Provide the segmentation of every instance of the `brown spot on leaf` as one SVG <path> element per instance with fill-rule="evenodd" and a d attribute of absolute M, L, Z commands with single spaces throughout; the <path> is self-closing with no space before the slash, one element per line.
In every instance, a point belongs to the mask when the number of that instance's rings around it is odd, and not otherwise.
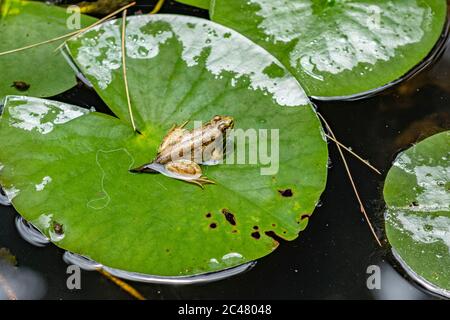
<path fill-rule="evenodd" d="M 222 213 L 227 221 L 232 225 L 235 226 L 236 224 L 236 220 L 234 214 L 229 211 L 228 209 L 224 208 L 223 210 L 222 208 Z"/>
<path fill-rule="evenodd" d="M 308 219 L 310 218 L 310 215 L 309 214 L 305 214 L 301 216 L 301 220 Z"/>
<path fill-rule="evenodd" d="M 253 228 L 254 230 L 258 230 L 259 228 L 259 227 L 255 225 Z"/>
<path fill-rule="evenodd" d="M 293 195 L 293 193 L 291 189 L 287 189 L 283 190 L 278 190 L 278 192 L 282 195 L 280 196 L 287 197 L 292 197 Z"/>
<path fill-rule="evenodd" d="M 251 236 L 256 239 L 260 239 L 260 233 L 257 231 L 252 233 L 251 232 Z"/>
<path fill-rule="evenodd" d="M 206 216 L 206 218 L 211 218 L 212 216 L 212 214 L 211 213 L 207 213 Z"/>
<path fill-rule="evenodd" d="M 215 223 L 211 223 L 210 226 L 210 228 L 215 229 L 217 226 L 217 224 Z"/>
<path fill-rule="evenodd" d="M 63 226 L 63 225 L 56 222 L 53 223 L 53 228 L 54 232 L 58 235 L 62 235 L 64 233 Z"/>
<path fill-rule="evenodd" d="M 30 84 L 27 83 L 23 81 L 14 81 L 11 87 L 13 87 L 20 91 L 26 91 L 30 88 Z"/>

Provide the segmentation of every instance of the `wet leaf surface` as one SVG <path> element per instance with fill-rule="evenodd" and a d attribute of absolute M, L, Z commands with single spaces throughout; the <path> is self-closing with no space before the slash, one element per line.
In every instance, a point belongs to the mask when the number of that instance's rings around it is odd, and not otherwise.
<path fill-rule="evenodd" d="M 450 183 L 450 130 L 428 138 L 402 153 L 397 158 L 386 179 L 384 190 L 384 196 L 388 207 L 386 215 L 386 230 L 389 241 L 393 248 L 413 271 L 428 282 L 449 292 L 450 288 Z"/>
<path fill-rule="evenodd" d="M 213 20 L 240 32 L 265 48 L 283 62 L 301 83 L 309 95 L 323 97 L 335 97 L 352 95 L 378 88 L 400 78 L 427 56 L 439 38 L 446 19 L 446 0 L 355 1 L 289 0 L 215 0 L 210 11 Z"/>
<path fill-rule="evenodd" d="M 75 74 L 60 53 L 54 51 L 61 41 L 22 51 L 0 56 L 0 97 L 11 94 L 44 97 L 58 94 L 76 85 L 76 79 Z M 14 0 L 6 0 L 0 2 L 0 52 L 12 50 L 51 39 L 75 31 L 68 28 L 69 19 L 76 22 L 65 9 L 43 3 Z M 80 27 L 89 25 L 95 22 L 94 18 L 82 15 Z"/>
<path fill-rule="evenodd" d="M 268 53 L 237 33 L 202 19 L 171 15 L 129 17 L 127 27 L 127 69 L 133 108 L 140 135 L 132 131 L 128 113 L 121 67 L 120 32 L 121 20 L 106 23 L 69 42 L 68 49 L 82 71 L 94 85 L 95 89 L 119 119 L 65 104 L 32 98 L 8 97 L 0 123 L 0 142 L 2 146 L 0 179 L 18 212 L 34 224 L 62 248 L 85 255 L 110 267 L 159 275 L 187 275 L 219 270 L 257 259 L 270 253 L 278 246 L 277 238 L 294 240 L 309 221 L 300 217 L 312 213 L 325 186 L 327 167 L 327 147 L 318 118 L 297 81 Z M 261 169 L 269 167 L 261 163 L 204 167 L 205 175 L 217 183 L 204 189 L 160 175 L 130 173 L 128 169 L 150 161 L 155 156 L 158 145 L 173 124 L 191 120 L 207 121 L 217 114 L 234 116 L 237 129 L 279 129 L 279 159 L 273 163 L 280 168 L 274 175 L 261 175 Z M 251 54 L 251 63 L 242 64 L 242 58 Z M 278 190 L 289 190 L 285 197 Z"/>

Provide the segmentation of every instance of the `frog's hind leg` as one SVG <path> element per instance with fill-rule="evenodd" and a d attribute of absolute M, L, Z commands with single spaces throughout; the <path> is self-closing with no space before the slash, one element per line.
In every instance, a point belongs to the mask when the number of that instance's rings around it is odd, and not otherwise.
<path fill-rule="evenodd" d="M 204 189 L 204 185 L 211 184 L 216 184 L 215 181 L 211 180 L 206 177 L 201 177 L 201 178 L 190 180 L 183 180 L 190 183 L 195 184 L 199 186 L 203 189 Z"/>
<path fill-rule="evenodd" d="M 209 184 L 214 184 L 215 182 L 202 175 L 202 170 L 198 164 L 190 160 L 185 159 L 181 159 L 169 163 L 165 165 L 166 172 L 164 174 L 170 177 L 180 180 L 195 184 L 203 188 L 204 185 Z"/>

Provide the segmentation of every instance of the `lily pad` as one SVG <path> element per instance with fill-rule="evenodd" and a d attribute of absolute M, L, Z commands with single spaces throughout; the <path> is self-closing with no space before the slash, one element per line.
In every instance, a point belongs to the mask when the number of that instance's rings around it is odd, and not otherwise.
<path fill-rule="evenodd" d="M 450 155 L 450 130 L 433 136 L 419 143 L 398 156 L 387 176 L 384 189 L 384 197 L 387 205 L 386 222 L 386 230 L 389 241 L 396 253 L 404 263 L 408 267 L 416 274 L 427 283 L 443 289 L 437 293 L 450 295 Z"/>
<path fill-rule="evenodd" d="M 5 188 L 18 212 L 44 232 L 60 247 L 89 257 L 109 267 L 156 275 L 190 275 L 219 270 L 257 259 L 270 253 L 278 246 L 278 237 L 293 241 L 305 227 L 325 186 L 327 170 L 327 147 L 319 120 L 298 82 L 273 56 L 238 33 L 203 19 L 172 15 L 144 15 L 127 18 L 127 70 L 133 110 L 139 134 L 134 132 L 130 124 L 121 66 L 121 20 L 107 22 L 69 42 L 67 48 L 82 71 L 118 118 L 54 102 L 21 97 L 8 97 L 0 123 L 0 161 L 4 169 L 0 172 L 0 182 Z M 216 114 L 233 116 L 236 130 L 279 130 L 279 159 L 272 162 L 279 169 L 268 175 L 260 170 L 269 166 L 259 159 L 255 163 L 233 164 L 228 163 L 203 168 L 205 175 L 217 183 L 203 188 L 158 174 L 131 174 L 129 169 L 150 161 L 155 157 L 158 146 L 173 124 L 191 120 L 208 121 Z M 63 235 L 55 234 L 54 226 L 63 227 Z M 245 146 L 249 150 L 256 148 L 247 138 Z"/>
<path fill-rule="evenodd" d="M 62 55 L 54 50 L 63 41 L 59 41 L 22 51 L 0 56 L 0 68 L 1 72 L 0 83 L 0 97 L 11 94 L 17 94 L 43 97 L 56 95 L 76 85 L 76 78 L 74 72 L 67 63 Z M 44 41 L 75 31 L 68 28 L 68 23 L 72 14 L 67 13 L 65 9 L 43 3 L 14 0 L 0 1 L 0 32 L 1 36 L 0 47 L 0 52 L 8 51 Z M 80 19 L 80 26 L 84 27 L 94 23 L 96 19 L 81 14 Z"/>
<path fill-rule="evenodd" d="M 210 5 L 210 0 L 175 0 L 178 2 L 196 7 L 208 10 Z"/>
<path fill-rule="evenodd" d="M 211 5 L 210 13 L 213 20 L 240 32 L 265 48 L 279 59 L 297 78 L 310 96 L 321 97 L 340 97 L 358 94 L 376 89 L 400 78 L 426 57 L 430 52 L 442 33 L 447 13 L 445 0 L 366 0 L 360 1 L 328 0 L 214 0 Z"/>

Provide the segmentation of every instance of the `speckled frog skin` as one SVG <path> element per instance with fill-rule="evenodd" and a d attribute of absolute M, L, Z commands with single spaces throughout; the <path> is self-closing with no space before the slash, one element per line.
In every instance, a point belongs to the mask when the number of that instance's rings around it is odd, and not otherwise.
<path fill-rule="evenodd" d="M 187 122 L 179 126 L 174 125 L 163 139 L 156 156 L 152 162 L 130 171 L 138 173 L 161 173 L 173 178 L 193 183 L 203 187 L 204 184 L 210 184 L 214 182 L 203 176 L 200 164 L 207 165 L 214 165 L 219 163 L 223 158 L 223 146 L 227 131 L 234 127 L 234 119 L 229 116 L 224 116 L 216 115 L 208 122 L 202 126 L 191 130 L 185 129 Z"/>

